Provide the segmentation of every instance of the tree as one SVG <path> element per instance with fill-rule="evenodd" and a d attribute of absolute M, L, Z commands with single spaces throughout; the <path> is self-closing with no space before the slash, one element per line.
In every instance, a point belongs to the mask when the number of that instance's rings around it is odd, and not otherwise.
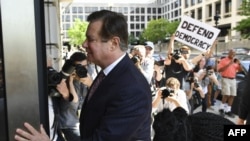
<path fill-rule="evenodd" d="M 180 22 L 179 21 L 171 22 L 167 21 L 169 20 L 163 19 L 158 19 L 156 20 L 152 20 L 148 23 L 147 27 L 142 33 L 143 38 L 147 40 L 149 40 L 155 43 L 159 41 L 161 41 L 165 40 L 166 37 L 169 36 L 175 32 Z"/>
<path fill-rule="evenodd" d="M 85 34 L 87 29 L 88 23 L 88 22 L 81 21 L 80 19 L 76 18 L 74 24 L 73 22 L 73 26 L 69 28 L 68 32 L 67 30 L 70 41 L 69 44 L 75 47 L 78 47 L 78 50 L 81 45 L 82 45 L 86 38 Z"/>
<path fill-rule="evenodd" d="M 249 38 L 250 36 L 250 17 L 247 18 L 242 20 L 241 20 L 236 27 L 232 28 L 235 30 L 241 32 L 241 36 L 244 38 Z M 240 10 L 242 11 L 241 15 L 248 16 L 250 15 L 250 1 L 248 0 L 243 0 L 241 5 Z"/>

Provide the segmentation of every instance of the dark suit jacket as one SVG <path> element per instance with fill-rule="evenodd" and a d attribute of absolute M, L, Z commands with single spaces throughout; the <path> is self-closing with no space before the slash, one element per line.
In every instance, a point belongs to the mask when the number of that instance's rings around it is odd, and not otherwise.
<path fill-rule="evenodd" d="M 250 66 L 249 64 L 249 68 L 247 76 L 245 80 L 243 81 L 247 84 L 245 84 L 243 94 L 240 101 L 239 110 L 239 114 L 238 116 L 242 119 L 246 119 L 246 124 L 250 125 Z"/>
<path fill-rule="evenodd" d="M 84 141 L 139 141 L 150 141 L 150 132 L 152 101 L 152 97 L 149 84 L 145 78 L 139 70 L 135 66 L 127 55 L 126 55 L 105 78 L 93 94 L 89 101 L 86 101 L 86 99 L 82 108 L 80 119 L 80 126 L 81 140 Z"/>

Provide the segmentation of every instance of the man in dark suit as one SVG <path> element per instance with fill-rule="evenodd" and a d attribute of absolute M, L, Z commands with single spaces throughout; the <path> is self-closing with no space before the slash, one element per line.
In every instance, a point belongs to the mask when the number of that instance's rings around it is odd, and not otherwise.
<path fill-rule="evenodd" d="M 128 34 L 126 21 L 123 15 L 107 10 L 103 10 L 101 11 L 97 11 L 89 15 L 88 19 L 89 23 L 86 34 L 86 39 L 82 46 L 86 48 L 88 59 L 92 62 L 101 67 L 102 71 L 98 75 L 90 88 L 81 111 L 80 122 L 81 141 L 151 141 L 150 136 L 152 101 L 150 87 L 146 79 L 133 63 L 126 52 L 128 48 Z M 40 138 L 45 138 L 43 127 L 40 131 L 36 131 L 29 123 L 24 123 L 25 127 L 27 127 L 30 133 L 20 129 L 17 129 L 17 134 L 15 137 L 16 140 L 21 141 L 23 137 L 28 138 L 30 140 L 38 139 L 41 141 L 45 141 Z M 61 92 L 68 93 L 67 89 L 63 89 Z M 104 75 L 104 77 L 101 82 L 99 78 Z M 65 85 L 64 82 L 58 85 Z M 99 82 L 98 86 L 95 85 Z"/>

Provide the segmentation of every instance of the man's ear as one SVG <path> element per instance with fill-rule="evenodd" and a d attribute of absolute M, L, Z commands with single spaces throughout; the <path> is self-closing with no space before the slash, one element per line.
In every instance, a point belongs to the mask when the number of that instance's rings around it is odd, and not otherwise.
<path fill-rule="evenodd" d="M 112 43 L 111 50 L 113 50 L 117 47 L 119 47 L 120 42 L 120 38 L 116 36 L 114 36 L 111 40 Z"/>

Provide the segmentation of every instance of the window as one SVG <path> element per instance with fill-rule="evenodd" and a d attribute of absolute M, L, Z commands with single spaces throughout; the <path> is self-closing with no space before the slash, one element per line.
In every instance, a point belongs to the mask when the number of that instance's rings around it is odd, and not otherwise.
<path fill-rule="evenodd" d="M 79 18 L 76 16 L 78 15 L 72 15 L 73 20 L 75 23 L 75 19 Z"/>
<path fill-rule="evenodd" d="M 199 13 L 197 13 L 198 15 L 198 20 L 202 19 L 202 8 L 199 8 L 197 12 Z"/>
<path fill-rule="evenodd" d="M 136 29 L 140 29 L 140 24 L 136 24 Z"/>
<path fill-rule="evenodd" d="M 191 0 L 191 4 L 192 6 L 195 5 L 195 0 Z"/>
<path fill-rule="evenodd" d="M 225 13 L 227 13 L 231 12 L 231 0 L 227 0 L 225 3 Z"/>
<path fill-rule="evenodd" d="M 121 7 L 119 7 L 117 8 L 119 13 L 122 13 L 123 12 L 123 8 Z"/>
<path fill-rule="evenodd" d="M 147 16 L 148 21 L 152 20 L 151 19 L 151 16 Z"/>
<path fill-rule="evenodd" d="M 149 13 L 151 13 L 151 8 L 147 8 L 147 13 L 151 14 Z"/>
<path fill-rule="evenodd" d="M 153 8 L 153 14 L 156 14 L 156 8 Z"/>
<path fill-rule="evenodd" d="M 142 22 L 145 21 L 145 16 L 141 16 L 141 20 Z"/>
<path fill-rule="evenodd" d="M 83 7 L 78 7 L 78 13 L 83 13 Z"/>
<path fill-rule="evenodd" d="M 130 24 L 130 28 L 132 29 L 136 29 L 134 27 L 134 24 Z"/>
<path fill-rule="evenodd" d="M 70 15 L 66 15 L 65 20 L 66 22 L 70 22 Z"/>
<path fill-rule="evenodd" d="M 140 21 L 140 16 L 136 16 L 136 21 Z"/>
<path fill-rule="evenodd" d="M 178 10 L 175 10 L 174 12 L 174 16 L 177 17 L 178 17 Z"/>
<path fill-rule="evenodd" d="M 134 36 L 135 38 L 135 33 L 133 32 L 131 32 L 131 36 Z"/>
<path fill-rule="evenodd" d="M 78 18 L 82 20 L 83 22 L 84 18 L 83 20 L 83 15 L 78 15 Z"/>
<path fill-rule="evenodd" d="M 145 8 L 141 8 L 141 13 L 144 14 L 145 12 Z"/>
<path fill-rule="evenodd" d="M 221 4 L 220 3 L 216 3 L 215 12 L 216 10 L 217 14 L 221 14 Z"/>
<path fill-rule="evenodd" d="M 128 13 L 128 9 L 129 8 L 125 7 L 122 9 L 124 10 L 124 14 L 127 14 Z"/>
<path fill-rule="evenodd" d="M 209 5 L 208 8 L 208 17 L 212 17 L 212 5 Z"/>
<path fill-rule="evenodd" d="M 130 21 L 134 21 L 134 16 L 130 16 Z"/>
<path fill-rule="evenodd" d="M 140 8 L 136 8 L 136 13 L 139 14 L 140 12 Z"/>
<path fill-rule="evenodd" d="M 195 18 L 195 11 L 193 9 L 191 12 L 191 17 L 194 18 Z"/>
<path fill-rule="evenodd" d="M 185 8 L 189 7 L 189 0 L 185 0 Z"/>
<path fill-rule="evenodd" d="M 136 37 L 139 37 L 140 36 L 140 32 L 137 31 L 136 33 Z"/>
<path fill-rule="evenodd" d="M 145 29 L 145 24 L 141 24 L 141 29 Z"/>
<path fill-rule="evenodd" d="M 158 14 L 161 14 L 161 8 L 158 8 Z"/>

